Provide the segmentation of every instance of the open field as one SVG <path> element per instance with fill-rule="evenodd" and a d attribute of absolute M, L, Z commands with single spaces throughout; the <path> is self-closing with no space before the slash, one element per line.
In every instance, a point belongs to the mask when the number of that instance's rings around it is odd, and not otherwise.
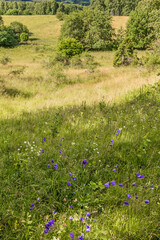
<path fill-rule="evenodd" d="M 0 64 L 0 175 L 1 179 L 0 190 L 0 239 L 7 240 L 70 240 L 74 232 L 74 240 L 83 233 L 86 240 L 160 240 L 159 218 L 160 214 L 160 190 L 159 186 L 160 172 L 160 77 L 154 72 L 141 67 L 134 66 L 114 68 L 113 63 L 114 52 L 91 52 L 99 64 L 94 72 L 68 67 L 64 69 L 60 65 L 56 68 L 50 65 L 50 60 L 54 57 L 62 23 L 57 20 L 55 16 L 3 16 L 6 25 L 15 20 L 26 24 L 32 33 L 30 44 L 18 46 L 13 49 L 0 48 L 0 57 L 9 55 L 11 62 L 6 65 Z M 126 24 L 128 17 L 113 17 L 113 26 L 117 29 Z M 49 234 L 44 234 L 46 227 L 50 227 Z M 52 226 L 48 225 L 49 220 L 54 220 Z"/>
<path fill-rule="evenodd" d="M 0 80 L 1 88 L 14 90 L 11 96 L 5 90 L 5 95 L 0 95 L 0 104 L 1 118 L 9 117 L 26 112 L 35 111 L 39 109 L 55 106 L 78 104 L 85 102 L 88 104 L 96 103 L 103 99 L 106 102 L 117 99 L 129 91 L 149 83 L 153 83 L 158 80 L 154 73 L 149 74 L 145 69 L 134 67 L 129 67 L 113 68 L 113 60 L 114 52 L 93 52 L 92 54 L 100 65 L 93 73 L 84 72 L 84 69 L 78 69 L 66 68 L 63 73 L 70 83 L 57 88 L 55 84 L 55 79 L 48 66 L 49 59 L 55 56 L 56 46 L 60 32 L 60 28 L 62 23 L 57 20 L 55 16 L 3 16 L 6 25 L 13 21 L 17 21 L 21 22 L 27 26 L 33 34 L 31 37 L 30 45 L 20 46 L 13 49 L 0 48 L 0 56 L 10 56 L 12 62 L 5 66 L 1 65 Z M 126 24 L 128 17 L 113 17 L 113 25 L 116 29 Z M 20 100 L 22 104 L 18 104 Z"/>

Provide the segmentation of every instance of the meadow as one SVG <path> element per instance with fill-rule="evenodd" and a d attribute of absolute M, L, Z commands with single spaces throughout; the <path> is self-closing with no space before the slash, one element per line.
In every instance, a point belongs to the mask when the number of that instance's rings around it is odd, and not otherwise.
<path fill-rule="evenodd" d="M 21 45 L 11 49 L 0 48 L 0 57 L 9 56 L 11 62 L 6 65 L 0 64 L 0 166 L 1 185 L 0 198 L 1 205 L 0 238 L 5 240 L 22 239 L 26 240 L 35 239 L 65 240 L 72 239 L 113 240 L 160 240 L 159 218 L 160 214 L 160 193 L 159 189 L 160 169 L 160 120 L 160 88 L 159 77 L 155 71 L 149 71 L 145 68 L 133 66 L 114 68 L 113 63 L 114 52 L 90 52 L 99 65 L 93 72 L 67 67 L 63 69 L 50 69 L 50 60 L 54 57 L 62 23 L 54 16 L 3 16 L 5 25 L 15 20 L 27 25 L 32 34 L 28 45 Z M 113 24 L 115 28 L 125 27 L 128 17 L 113 17 Z M 67 81 L 57 82 L 56 70 Z"/>

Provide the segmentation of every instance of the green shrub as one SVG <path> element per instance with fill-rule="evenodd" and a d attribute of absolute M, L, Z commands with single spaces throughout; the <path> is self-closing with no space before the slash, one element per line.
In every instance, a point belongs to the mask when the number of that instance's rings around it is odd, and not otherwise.
<path fill-rule="evenodd" d="M 133 50 L 134 50 L 132 41 L 128 38 L 125 38 L 119 46 L 117 51 L 116 51 L 113 64 L 114 66 L 127 65 L 131 64 L 133 57 Z"/>
<path fill-rule="evenodd" d="M 27 33 L 23 33 L 25 32 L 21 33 L 20 37 L 20 41 L 23 42 L 24 42 L 28 41 L 29 37 L 29 34 Z"/>
<path fill-rule="evenodd" d="M 18 15 L 19 14 L 17 9 L 8 9 L 8 12 L 7 10 L 6 15 Z"/>
<path fill-rule="evenodd" d="M 75 39 L 73 38 L 65 38 L 63 39 L 59 42 L 59 43 L 57 47 L 58 52 L 65 55 L 68 58 L 70 58 L 78 54 L 82 53 L 83 49 L 83 48 L 82 44 Z"/>
<path fill-rule="evenodd" d="M 149 68 L 153 68 L 160 65 L 160 39 L 158 39 L 152 44 L 151 49 L 150 51 L 147 51 L 146 55 L 142 57 L 142 61 L 143 65 L 144 65 Z"/>
<path fill-rule="evenodd" d="M 0 46 L 5 47 L 11 47 L 15 46 L 18 42 L 16 38 L 15 34 L 12 28 L 10 27 L 0 26 Z"/>
<path fill-rule="evenodd" d="M 29 34 L 29 31 L 27 27 L 21 23 L 16 21 L 15 21 L 10 24 L 10 25 L 13 30 L 15 33 L 17 39 L 18 41 L 22 40 L 20 39 L 20 35 L 23 33 L 25 33 Z"/>

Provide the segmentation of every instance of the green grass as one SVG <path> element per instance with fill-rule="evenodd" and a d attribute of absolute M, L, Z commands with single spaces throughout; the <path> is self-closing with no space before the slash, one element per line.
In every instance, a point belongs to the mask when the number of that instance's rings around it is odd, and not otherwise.
<path fill-rule="evenodd" d="M 0 195 L 0 239 L 7 240 L 28 240 L 35 239 L 66 240 L 71 239 L 69 235 L 73 231 L 76 239 L 83 231 L 86 240 L 156 240 L 160 239 L 159 218 L 160 199 L 159 195 L 160 163 L 160 125 L 159 121 L 160 115 L 160 88 L 159 77 L 153 72 L 149 72 L 144 68 L 130 67 L 113 68 L 113 62 L 114 52 L 91 52 L 95 59 L 100 65 L 92 74 L 88 74 L 82 69 L 76 69 L 69 67 L 63 69 L 49 68 L 49 57 L 53 58 L 56 50 L 61 24 L 54 16 L 3 16 L 5 24 L 15 21 L 23 22 L 29 28 L 33 34 L 29 45 L 19 46 L 13 49 L 0 48 L 0 58 L 9 55 L 12 61 L 6 65 L 1 64 L 0 79 L 0 174 L 1 178 Z M 116 30 L 121 26 L 125 26 L 127 18 L 115 17 L 113 23 Z M 44 234 L 45 224 L 52 219 L 56 220 L 52 230 L 48 234 Z M 68 82 L 56 85 L 55 76 L 56 71 L 60 76 L 64 76 Z M 79 222 L 81 217 L 85 217 L 88 211 L 92 215 L 83 223 Z M 116 185 L 106 188 L 104 184 L 116 180 Z M 134 173 L 144 174 L 145 179 L 138 179 Z M 86 223 L 90 225 L 91 233 L 86 233 Z M 69 172 L 75 175 L 75 181 L 70 177 Z M 53 169 L 55 163 L 59 164 L 57 170 Z M 129 201 L 129 206 L 124 206 L 124 201 Z M 86 159 L 87 163 L 84 168 L 82 161 Z M 31 212 L 30 208 L 32 203 L 36 203 Z M 133 182 L 137 182 L 137 187 L 132 186 Z M 117 165 L 117 173 L 112 172 Z M 144 200 L 150 200 L 149 204 L 145 204 Z M 113 147 L 109 146 L 114 138 Z M 67 182 L 71 182 L 71 187 L 67 186 Z M 131 198 L 127 199 L 127 194 L 131 194 Z M 74 221 L 68 220 L 71 215 Z M 123 183 L 123 187 L 119 187 L 119 183 Z M 51 212 L 56 210 L 56 216 Z M 144 86 L 149 83 L 154 85 Z M 73 204 L 73 209 L 68 207 Z M 121 129 L 120 134 L 116 132 Z M 59 148 L 63 149 L 61 154 Z M 54 160 L 53 164 L 49 159 Z"/>
<path fill-rule="evenodd" d="M 130 99 L 118 104 L 106 105 L 103 101 L 92 106 L 88 106 L 84 103 L 79 106 L 52 108 L 34 113 L 26 113 L 17 118 L 1 120 L 0 125 L 0 164 L 1 186 L 1 211 L 0 235 L 3 240 L 24 239 L 70 239 L 69 234 L 73 231 L 76 237 L 83 232 L 86 239 L 102 240 L 100 239 L 145 240 L 150 239 L 155 240 L 160 239 L 159 230 L 159 210 L 160 202 L 159 195 L 160 163 L 159 159 L 160 151 L 159 121 L 160 113 L 160 84 L 143 88 L 133 94 Z M 46 236 L 44 233 L 45 223 L 52 219 L 57 219 L 53 228 Z M 88 211 L 92 215 L 83 223 L 79 222 L 80 217 L 84 217 Z M 116 179 L 116 185 L 106 188 L 104 184 Z M 139 179 L 135 176 L 136 172 L 144 175 L 145 179 Z M 86 234 L 86 222 L 90 225 L 91 232 Z M 54 164 L 59 163 L 56 171 L 49 159 L 54 160 Z M 35 203 L 33 210 L 29 211 L 31 203 Z M 82 162 L 85 158 L 87 162 L 84 168 Z M 129 201 L 129 206 L 124 206 L 124 201 Z M 111 139 L 114 139 L 113 147 L 110 147 Z M 117 173 L 112 172 L 117 164 Z M 75 175 L 75 182 L 69 172 Z M 137 183 L 137 187 L 132 186 L 133 181 Z M 117 185 L 121 183 L 125 184 L 122 188 Z M 150 204 L 145 204 L 144 200 L 149 200 Z M 121 133 L 117 134 L 117 129 L 121 129 Z M 71 182 L 71 186 L 67 187 L 67 182 Z M 58 214 L 52 215 L 53 209 Z M 68 220 L 71 215 L 74 221 Z M 62 146 L 63 152 L 58 152 Z M 130 192 L 131 198 L 126 197 Z M 73 209 L 68 208 L 73 204 Z M 40 202 L 36 201 L 39 196 Z M 51 167 L 47 167 L 50 162 Z M 149 186 L 153 184 L 153 189 Z M 147 185 L 147 189 L 142 188 Z M 140 198 L 135 199 L 136 195 Z"/>

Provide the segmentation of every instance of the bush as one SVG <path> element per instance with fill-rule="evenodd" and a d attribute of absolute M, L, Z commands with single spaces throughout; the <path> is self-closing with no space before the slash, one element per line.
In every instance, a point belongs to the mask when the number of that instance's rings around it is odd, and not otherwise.
<path fill-rule="evenodd" d="M 160 39 L 158 39 L 152 44 L 151 49 L 151 51 L 148 51 L 145 56 L 142 57 L 142 61 L 143 65 L 144 65 L 149 68 L 153 68 L 160 65 Z"/>
<path fill-rule="evenodd" d="M 16 38 L 15 34 L 12 28 L 10 27 L 0 26 L 0 46 L 5 47 L 11 47 L 15 46 L 18 42 Z"/>
<path fill-rule="evenodd" d="M 13 30 L 15 33 L 17 39 L 18 41 L 22 40 L 20 39 L 20 35 L 23 33 L 27 33 L 29 36 L 29 31 L 27 27 L 21 23 L 16 21 L 15 21 L 10 24 L 10 25 Z"/>
<path fill-rule="evenodd" d="M 18 10 L 16 9 L 9 9 L 6 13 L 6 15 L 18 15 Z"/>
<path fill-rule="evenodd" d="M 65 39 L 61 40 L 57 47 L 58 52 L 65 55 L 68 58 L 70 58 L 78 54 L 82 53 L 83 49 L 83 48 L 82 44 L 75 39 L 73 38 L 63 38 Z"/>
<path fill-rule="evenodd" d="M 20 41 L 23 42 L 24 42 L 28 41 L 29 37 L 29 34 L 27 33 L 23 33 L 25 32 L 21 33 L 20 37 Z"/>
<path fill-rule="evenodd" d="M 128 65 L 131 64 L 131 63 L 133 59 L 133 50 L 134 50 L 132 41 L 129 38 L 125 38 L 119 46 L 117 51 L 116 52 L 114 59 L 113 65 L 116 66 L 124 65 Z"/>

